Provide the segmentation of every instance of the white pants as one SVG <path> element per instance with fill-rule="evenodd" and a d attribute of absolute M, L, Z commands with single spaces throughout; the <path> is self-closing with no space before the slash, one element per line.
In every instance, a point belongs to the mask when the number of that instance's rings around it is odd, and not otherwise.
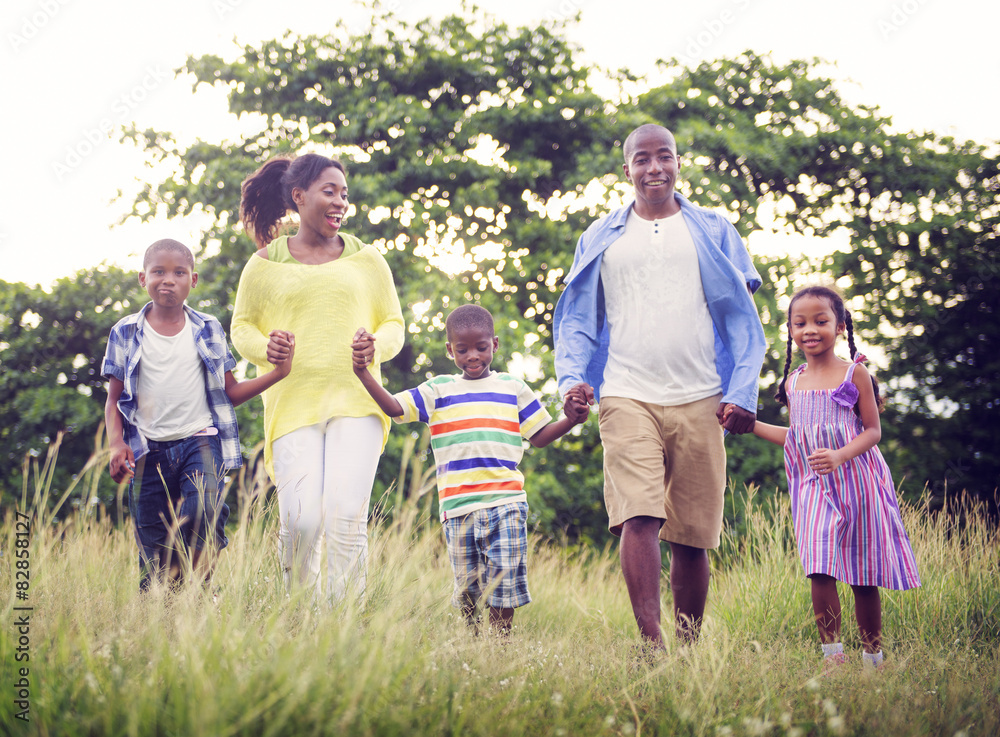
<path fill-rule="evenodd" d="M 327 548 L 328 596 L 334 603 L 343 599 L 349 590 L 361 598 L 365 591 L 368 545 L 367 524 L 371 492 L 382 446 L 383 432 L 381 420 L 375 416 L 361 417 L 337 417 L 322 423 L 298 429 L 274 441 L 272 451 L 280 514 L 279 549 L 287 591 L 297 584 L 313 588 L 318 600 L 322 592 L 321 576 L 322 542 L 325 534 Z"/>

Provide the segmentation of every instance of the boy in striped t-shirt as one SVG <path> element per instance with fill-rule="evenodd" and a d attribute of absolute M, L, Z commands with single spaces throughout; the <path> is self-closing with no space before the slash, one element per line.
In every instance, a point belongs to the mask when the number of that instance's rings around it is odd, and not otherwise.
<path fill-rule="evenodd" d="M 503 635 L 510 631 L 514 609 L 530 602 L 526 572 L 526 529 L 527 507 L 523 476 L 517 467 L 523 453 L 522 436 L 535 447 L 543 448 L 586 420 L 590 407 L 581 396 L 572 395 L 565 407 L 566 416 L 554 422 L 524 381 L 508 374 L 489 370 L 498 343 L 491 314 L 479 305 L 463 305 L 454 310 L 446 320 L 446 350 L 463 374 L 434 377 L 415 388 L 391 395 L 368 370 L 374 339 L 363 327 L 356 333 L 353 345 L 353 370 L 383 411 L 398 422 L 422 421 L 430 425 L 439 493 L 439 508 L 455 578 L 454 606 L 459 606 L 470 625 L 476 624 L 478 603 L 485 597 L 490 625 Z"/>

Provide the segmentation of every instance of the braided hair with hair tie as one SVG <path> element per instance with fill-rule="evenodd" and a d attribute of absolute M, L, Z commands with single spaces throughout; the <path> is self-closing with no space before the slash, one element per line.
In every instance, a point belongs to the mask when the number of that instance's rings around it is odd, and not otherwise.
<path fill-rule="evenodd" d="M 802 297 L 809 296 L 828 300 L 838 325 L 845 325 L 851 360 L 855 359 L 859 354 L 856 346 L 854 334 L 854 322 L 840 294 L 830 288 L 822 286 L 809 286 L 795 293 L 790 301 L 786 321 L 789 336 L 787 342 L 786 359 L 783 378 L 775 395 L 776 400 L 787 406 L 787 397 L 786 384 L 792 357 L 791 316 L 793 307 L 796 301 Z M 880 412 L 884 407 L 884 400 L 880 392 L 880 386 L 875 376 L 871 375 L 876 404 Z M 859 412 L 859 408 L 855 407 L 855 413 Z"/>

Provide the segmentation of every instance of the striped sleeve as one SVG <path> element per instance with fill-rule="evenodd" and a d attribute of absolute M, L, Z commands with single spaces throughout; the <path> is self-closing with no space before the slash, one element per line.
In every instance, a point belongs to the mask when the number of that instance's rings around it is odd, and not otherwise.
<path fill-rule="evenodd" d="M 430 422 L 430 414 L 427 407 L 433 407 L 434 400 L 432 388 L 426 382 L 420 386 L 397 393 L 394 397 L 402 407 L 404 413 L 400 416 L 392 418 L 394 422 L 399 423 L 422 422 L 426 424 Z"/>
<path fill-rule="evenodd" d="M 552 417 L 537 398 L 533 390 L 525 382 L 518 380 L 518 417 L 520 425 L 520 431 L 523 437 L 530 438 L 552 421 Z"/>

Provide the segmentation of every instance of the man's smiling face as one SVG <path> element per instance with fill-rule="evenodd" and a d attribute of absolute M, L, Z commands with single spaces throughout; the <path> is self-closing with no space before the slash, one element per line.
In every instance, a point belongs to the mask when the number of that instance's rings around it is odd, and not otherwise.
<path fill-rule="evenodd" d="M 676 151 L 676 144 L 671 133 L 662 127 L 648 126 L 637 131 L 633 139 L 629 142 L 623 169 L 627 179 L 634 186 L 636 201 L 636 213 L 646 219 L 656 219 L 674 214 L 678 208 L 674 198 L 674 188 L 680 167 Z"/>

